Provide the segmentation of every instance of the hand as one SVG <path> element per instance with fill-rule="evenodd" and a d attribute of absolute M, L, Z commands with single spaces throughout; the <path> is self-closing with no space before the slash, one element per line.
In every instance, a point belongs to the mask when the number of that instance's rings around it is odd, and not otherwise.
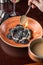
<path fill-rule="evenodd" d="M 39 8 L 41 12 L 42 11 L 43 13 L 43 0 L 28 0 L 28 4 L 29 6 L 32 2 L 33 6 L 32 4 L 32 8 L 36 7 L 35 6 Z"/>

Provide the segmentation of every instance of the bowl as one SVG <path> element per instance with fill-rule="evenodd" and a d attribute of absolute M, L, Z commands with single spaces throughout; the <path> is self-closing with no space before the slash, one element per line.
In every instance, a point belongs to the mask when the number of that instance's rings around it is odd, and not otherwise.
<path fill-rule="evenodd" d="M 11 40 L 6 37 L 7 33 L 8 35 L 9 29 L 13 28 L 18 24 L 20 24 L 20 17 L 22 16 L 14 16 L 16 17 L 12 17 L 6 20 L 2 23 L 0 28 L 1 30 L 1 38 L 4 43 L 1 44 L 2 49 L 8 54 L 12 56 L 19 57 L 17 56 L 22 57 L 23 55 L 23 57 L 27 55 L 28 53 L 28 47 L 29 43 L 28 44 L 24 44 L 16 43 L 12 40 Z M 35 20 L 29 17 L 28 18 L 28 23 L 29 21 L 28 28 L 33 31 L 33 35 L 32 33 L 33 37 L 29 42 L 32 40 L 35 39 L 43 37 L 42 36 L 42 28 L 40 24 Z"/>
<path fill-rule="evenodd" d="M 40 39 L 36 39 L 32 41 L 31 41 L 30 45 L 28 49 L 28 54 L 32 60 L 33 60 L 37 62 L 43 62 L 43 38 L 38 38 Z"/>

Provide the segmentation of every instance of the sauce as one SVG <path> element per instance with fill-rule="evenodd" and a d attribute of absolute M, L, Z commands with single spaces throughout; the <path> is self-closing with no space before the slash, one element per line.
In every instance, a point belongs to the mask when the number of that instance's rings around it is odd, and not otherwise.
<path fill-rule="evenodd" d="M 43 57 L 43 43 L 36 43 L 32 48 L 32 50 L 37 56 L 42 57 Z"/>

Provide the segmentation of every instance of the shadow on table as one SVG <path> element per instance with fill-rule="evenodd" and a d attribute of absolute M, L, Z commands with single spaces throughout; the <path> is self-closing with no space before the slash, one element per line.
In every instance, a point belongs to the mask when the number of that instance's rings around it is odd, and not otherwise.
<path fill-rule="evenodd" d="M 7 55 L 2 49 L 0 45 L 0 65 L 22 65 L 27 64 L 35 62 L 31 60 L 28 55 L 25 57 L 20 57 L 22 58 L 18 57 L 14 57 Z M 0 38 L 0 43 L 3 43 L 1 39 Z"/>

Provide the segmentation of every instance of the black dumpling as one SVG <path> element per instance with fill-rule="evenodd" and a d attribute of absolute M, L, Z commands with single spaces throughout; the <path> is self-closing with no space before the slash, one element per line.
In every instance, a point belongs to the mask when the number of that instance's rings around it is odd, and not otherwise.
<path fill-rule="evenodd" d="M 18 31 L 23 30 L 24 30 L 23 26 L 21 25 L 17 25 L 16 28 Z"/>
<path fill-rule="evenodd" d="M 20 43 L 25 44 L 30 42 L 26 39 L 22 39 L 24 40 L 20 41 Z"/>
<path fill-rule="evenodd" d="M 10 33 L 8 33 L 7 36 L 7 38 L 12 39 L 12 37 Z"/>
<path fill-rule="evenodd" d="M 19 39 L 20 36 L 17 34 L 16 33 L 13 37 L 16 39 Z"/>
<path fill-rule="evenodd" d="M 27 29 L 24 29 L 23 33 L 23 37 L 27 37 L 28 31 Z"/>
<path fill-rule="evenodd" d="M 31 30 L 29 30 L 31 34 L 31 38 L 30 39 L 34 38 L 33 37 L 32 33 L 33 35 L 33 31 Z"/>
<path fill-rule="evenodd" d="M 29 34 L 28 32 L 32 33 L 32 31 L 23 27 L 23 26 L 19 24 L 15 27 L 10 29 L 9 32 L 10 32 L 7 36 L 8 38 L 13 40 L 18 43 L 24 44 L 29 43 L 29 40 L 26 38 L 30 35 Z M 22 38 L 25 37 L 25 39 Z M 12 35 L 13 35 L 13 36 L 12 37 Z"/>
<path fill-rule="evenodd" d="M 13 36 L 13 40 L 16 42 L 20 41 L 19 40 L 19 38 L 18 34 L 16 34 Z"/>
<path fill-rule="evenodd" d="M 12 40 L 15 41 L 17 44 L 19 41 L 19 40 L 15 38 L 15 39 Z"/>
<path fill-rule="evenodd" d="M 19 31 L 18 34 L 19 36 L 23 36 L 23 32 L 21 31 Z"/>
<path fill-rule="evenodd" d="M 17 33 L 17 29 L 15 28 L 11 29 L 10 28 L 10 33 L 14 35 L 13 36 Z"/>

